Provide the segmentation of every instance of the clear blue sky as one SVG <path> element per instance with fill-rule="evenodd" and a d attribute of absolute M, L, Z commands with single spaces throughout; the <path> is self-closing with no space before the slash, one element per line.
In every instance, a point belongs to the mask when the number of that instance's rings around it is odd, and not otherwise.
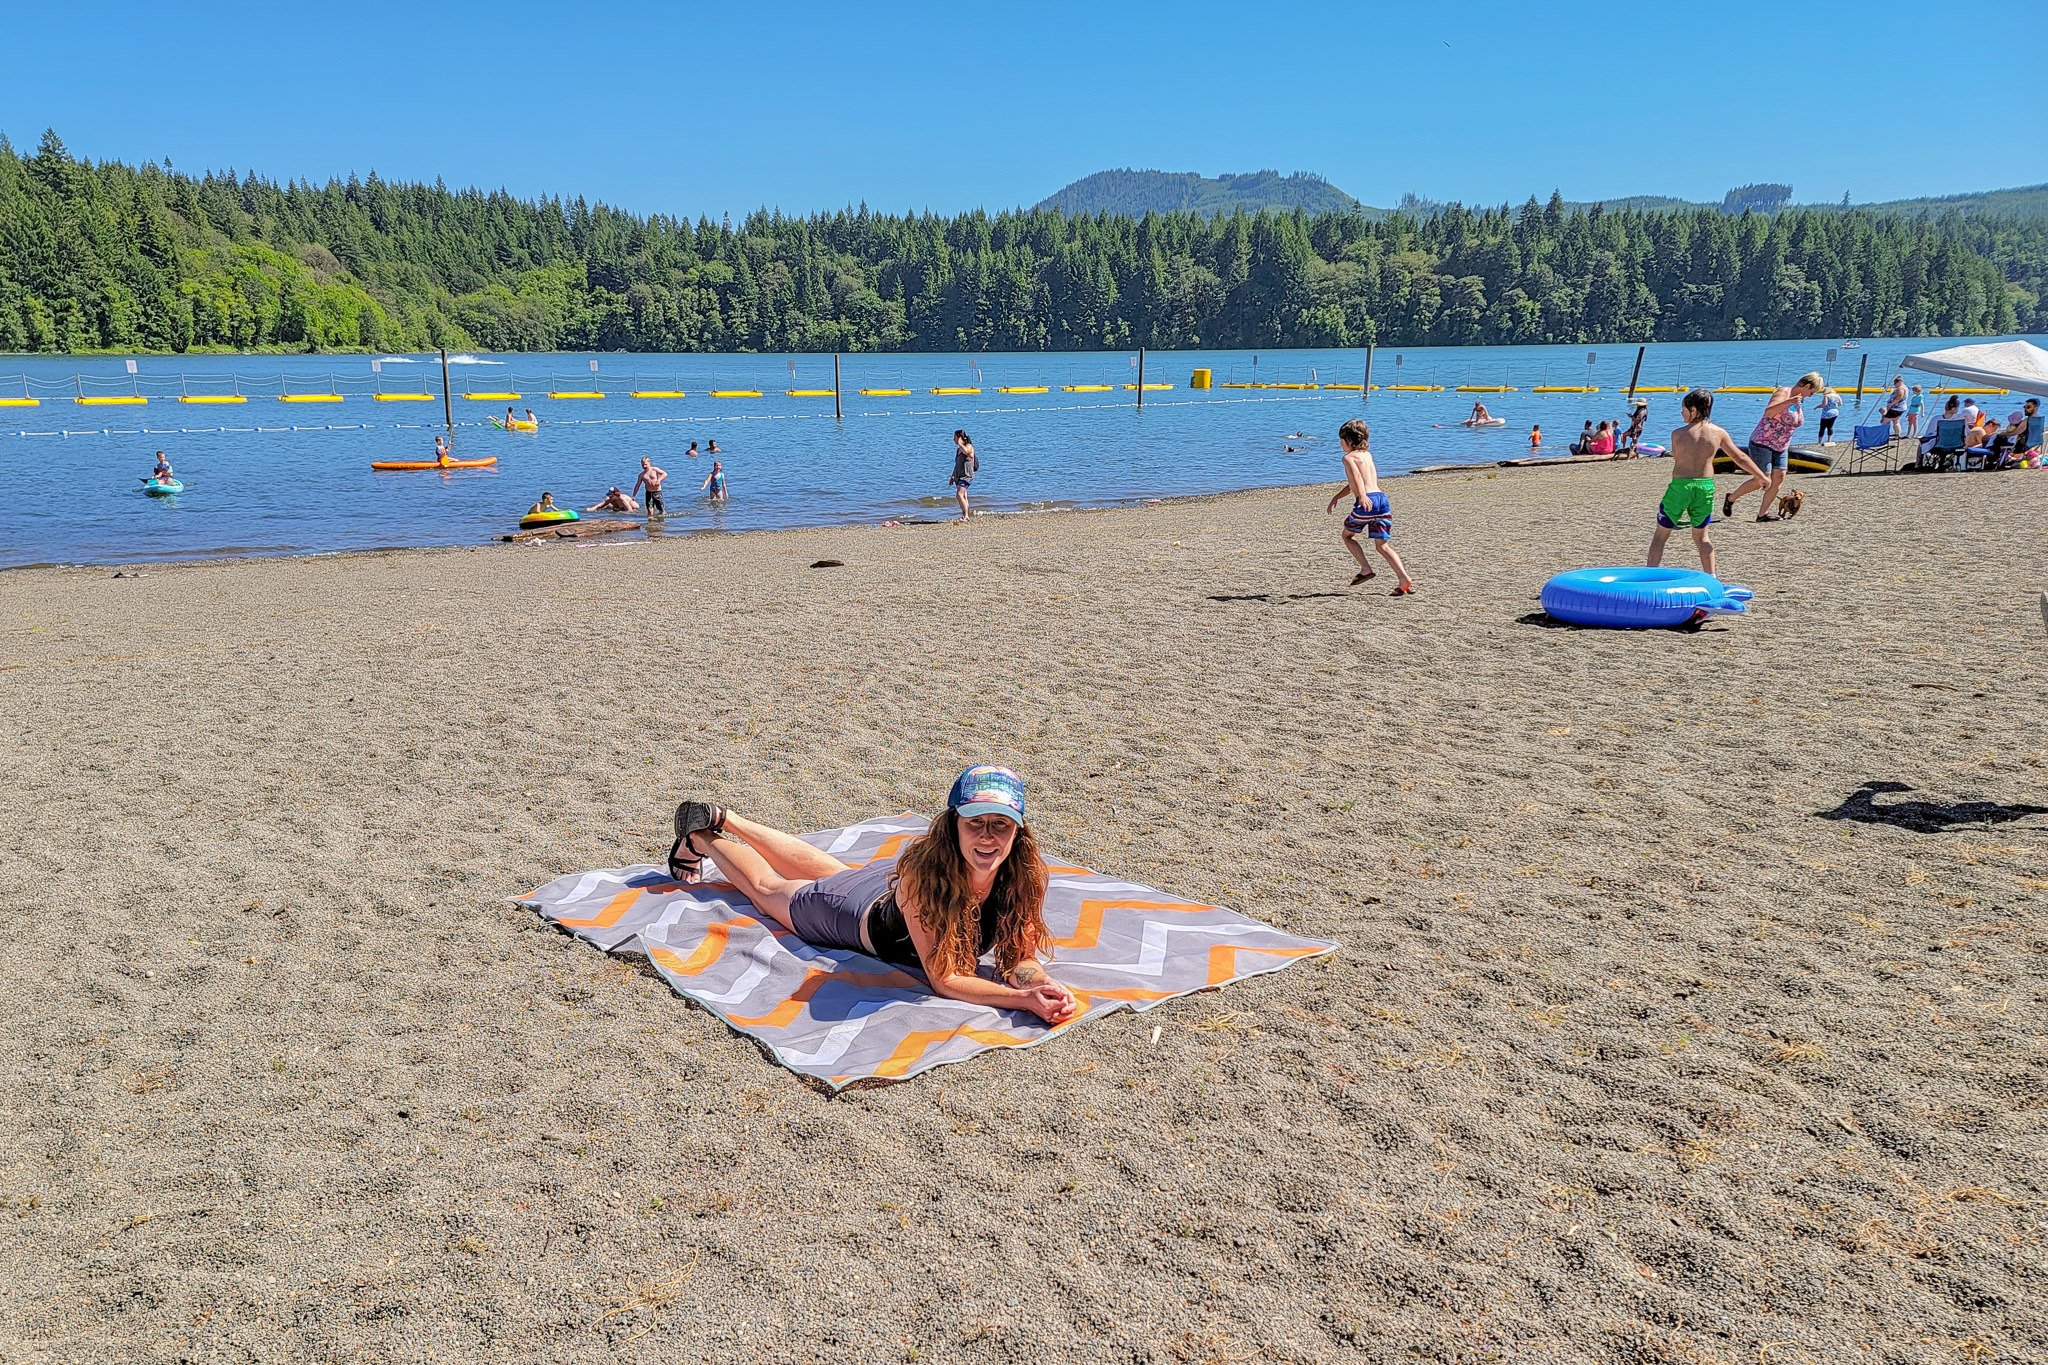
<path fill-rule="evenodd" d="M 1802 203 L 1956 193 L 2048 181 L 2048 142 L 2039 113 L 2041 1 L 1824 7 L 1738 2 L 1706 7 L 1421 3 L 916 5 L 413 3 L 373 5 L 56 3 L 18 0 L 4 22 L 0 129 L 25 153 L 53 126 L 75 156 L 319 180 L 353 173 L 600 199 L 634 211 L 738 216 L 761 205 L 801 214 L 863 201 L 882 211 L 1026 205 L 1095 170 L 1127 166 L 1214 174 L 1265 168 L 1314 171 L 1371 205 L 1392 205 L 1402 193 L 1493 204 L 1560 189 L 1571 200 L 1651 193 L 1714 201 L 1736 183 L 1784 180 Z M 1944 94 L 1929 55 L 1962 39 L 2000 72 L 2033 71 L 2014 103 Z M 1985 132 L 1930 131 L 1959 117 Z"/>

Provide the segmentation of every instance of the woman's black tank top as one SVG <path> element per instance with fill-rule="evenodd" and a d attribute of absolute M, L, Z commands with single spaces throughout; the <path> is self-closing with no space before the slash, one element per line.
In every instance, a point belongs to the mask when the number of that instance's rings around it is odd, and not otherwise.
<path fill-rule="evenodd" d="M 867 934 L 876 956 L 892 964 L 923 969 L 893 887 L 869 909 L 866 921 Z M 987 953 L 995 943 L 1001 910 L 996 897 L 992 895 L 980 906 L 980 924 L 975 952 L 977 957 Z"/>

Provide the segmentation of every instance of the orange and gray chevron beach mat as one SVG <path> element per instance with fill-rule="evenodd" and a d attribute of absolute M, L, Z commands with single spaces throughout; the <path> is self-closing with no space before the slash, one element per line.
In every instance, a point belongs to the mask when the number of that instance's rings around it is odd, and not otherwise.
<path fill-rule="evenodd" d="M 923 977 L 853 951 L 815 948 L 756 913 L 742 894 L 707 868 L 707 881 L 685 887 L 647 864 L 563 876 L 518 901 L 610 953 L 644 954 L 672 987 L 763 1045 L 784 1067 L 836 1089 L 859 1082 L 902 1079 L 997 1048 L 1034 1046 L 1085 1021 L 1121 1009 L 1144 1010 L 1170 999 L 1219 986 L 1335 949 L 1331 942 L 1297 937 L 1219 906 L 1191 901 L 1081 867 L 1052 863 L 1045 915 L 1056 944 L 1046 970 L 1078 995 L 1084 1008 L 1076 1018 L 1054 1029 L 1028 1013 L 970 1004 L 934 996 Z M 928 825 L 922 816 L 902 815 L 803 836 L 853 866 L 893 855 Z"/>

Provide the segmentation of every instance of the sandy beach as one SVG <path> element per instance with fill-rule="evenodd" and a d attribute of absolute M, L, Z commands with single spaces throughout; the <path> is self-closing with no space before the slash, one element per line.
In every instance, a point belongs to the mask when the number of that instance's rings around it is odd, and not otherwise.
<path fill-rule="evenodd" d="M 1640 560 L 1666 467 L 1644 464 L 1404 477 L 1388 485 L 1417 597 L 1353 588 L 1324 485 L 1113 511 L 649 541 L 0 574 L 0 904 L 13 933 L 1 962 L 0 1359 L 27 1361 L 1366 1361 L 1896 1365 L 2048 1358 L 2048 733 L 2044 476 L 1813 479 L 1796 522 L 1718 526 L 1722 576 L 1756 590 L 1754 612 L 1689 633 L 1560 629 L 1537 615 L 1536 590 L 1557 569 Z M 660 858 L 674 801 L 698 794 L 795 830 L 939 804 L 954 772 L 984 758 L 1023 770 L 1049 851 L 1341 944 L 1336 955 L 900 1084 L 824 1097 L 640 967 L 570 939 L 509 899 L 566 871 Z"/>

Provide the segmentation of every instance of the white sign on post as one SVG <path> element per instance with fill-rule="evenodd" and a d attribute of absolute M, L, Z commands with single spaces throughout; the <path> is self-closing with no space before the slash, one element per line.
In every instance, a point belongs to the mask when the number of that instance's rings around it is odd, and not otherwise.
<path fill-rule="evenodd" d="M 381 373 L 382 360 L 373 358 L 371 362 L 371 367 L 374 373 Z"/>
<path fill-rule="evenodd" d="M 598 361 L 594 358 L 588 362 L 590 372 L 594 374 L 598 372 Z"/>
<path fill-rule="evenodd" d="M 131 375 L 137 373 L 137 362 L 132 358 L 125 361 L 126 372 Z"/>

